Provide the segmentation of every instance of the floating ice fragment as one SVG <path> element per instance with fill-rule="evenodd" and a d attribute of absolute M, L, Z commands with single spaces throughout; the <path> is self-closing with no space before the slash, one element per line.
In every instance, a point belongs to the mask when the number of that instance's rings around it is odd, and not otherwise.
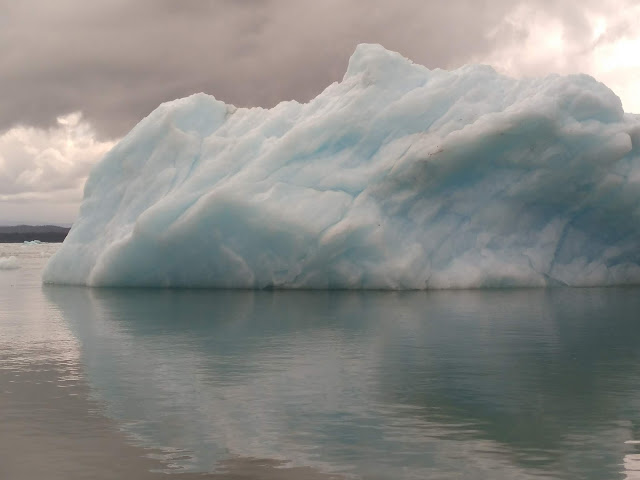
<path fill-rule="evenodd" d="M 30 241 L 24 241 L 23 244 L 25 246 L 30 246 L 39 245 L 43 243 L 39 240 L 34 240 Z"/>
<path fill-rule="evenodd" d="M 20 265 L 16 257 L 14 256 L 11 256 L 7 257 L 0 257 L 0 270 L 8 270 L 19 269 Z"/>

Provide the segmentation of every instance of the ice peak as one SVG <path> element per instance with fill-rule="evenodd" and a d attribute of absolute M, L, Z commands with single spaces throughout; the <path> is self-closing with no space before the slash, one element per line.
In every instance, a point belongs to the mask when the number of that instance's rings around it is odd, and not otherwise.
<path fill-rule="evenodd" d="M 358 45 L 349 60 L 347 70 L 344 77 L 346 79 L 357 75 L 366 74 L 377 80 L 387 77 L 393 77 L 401 75 L 405 72 L 416 69 L 416 65 L 410 60 L 398 53 L 386 49 L 382 46 L 378 44 L 369 44 L 363 43 Z"/>

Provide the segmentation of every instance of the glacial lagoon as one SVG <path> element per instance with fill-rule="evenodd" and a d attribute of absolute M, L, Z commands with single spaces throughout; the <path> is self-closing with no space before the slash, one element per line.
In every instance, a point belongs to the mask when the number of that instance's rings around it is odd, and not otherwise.
<path fill-rule="evenodd" d="M 213 478 L 496 479 L 640 479 L 640 288 L 531 289 L 405 292 L 291 291 L 242 291 L 171 289 L 101 289 L 41 285 L 43 264 L 59 246 L 2 244 L 0 257 L 15 257 L 18 268 L 0 270 L 0 478 L 22 479 L 129 478 L 202 478 L 204 472 Z"/>

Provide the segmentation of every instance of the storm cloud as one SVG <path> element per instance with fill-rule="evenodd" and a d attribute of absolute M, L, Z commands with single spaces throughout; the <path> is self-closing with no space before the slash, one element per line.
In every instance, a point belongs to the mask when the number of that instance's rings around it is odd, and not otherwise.
<path fill-rule="evenodd" d="M 239 106 L 272 106 L 283 99 L 309 100 L 332 82 L 340 79 L 355 45 L 362 42 L 377 42 L 429 67 L 451 68 L 473 60 L 480 60 L 509 45 L 520 45 L 530 35 L 528 22 L 516 24 L 508 16 L 519 9 L 517 1 L 465 0 L 434 1 L 330 0 L 319 1 L 281 0 L 169 0 L 151 1 L 96 0 L 89 2 L 58 0 L 54 2 L 29 0 L 17 2 L 6 0 L 0 3 L 0 91 L 3 100 L 0 112 L 0 131 L 18 124 L 43 127 L 54 125 L 58 116 L 80 110 L 103 137 L 119 137 L 163 101 L 202 91 Z M 524 2 L 533 16 L 543 14 L 555 18 L 562 26 L 562 35 L 571 42 L 588 47 L 592 30 L 589 16 L 607 13 L 612 7 L 603 1 L 560 2 L 541 0 Z M 629 2 L 615 2 L 618 13 Z"/>

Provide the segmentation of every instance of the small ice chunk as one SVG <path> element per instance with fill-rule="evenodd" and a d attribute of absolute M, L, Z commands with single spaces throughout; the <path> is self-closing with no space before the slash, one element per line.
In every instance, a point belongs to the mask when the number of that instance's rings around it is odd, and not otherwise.
<path fill-rule="evenodd" d="M 14 256 L 10 256 L 8 257 L 0 257 L 0 270 L 8 270 L 19 269 L 20 267 L 19 263 L 16 257 Z"/>

